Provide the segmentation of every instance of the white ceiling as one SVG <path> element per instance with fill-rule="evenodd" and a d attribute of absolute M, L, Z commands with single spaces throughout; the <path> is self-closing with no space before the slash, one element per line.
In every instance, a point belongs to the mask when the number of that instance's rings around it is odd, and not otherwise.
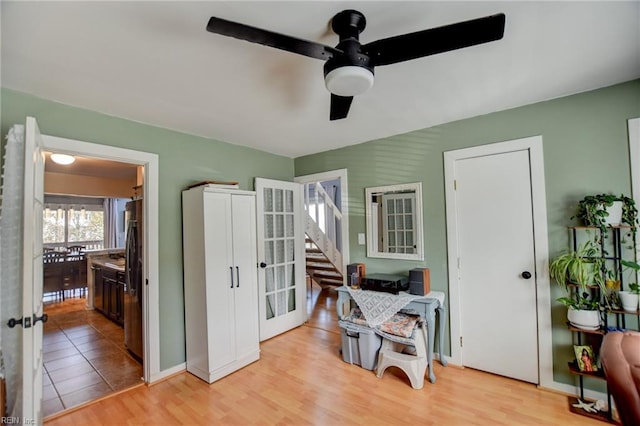
<path fill-rule="evenodd" d="M 640 2 L 427 2 L 301 2 L 182 2 L 1 2 L 2 87 L 124 118 L 292 157 L 318 152 L 640 78 Z M 348 119 L 329 122 L 329 94 L 324 87 L 322 61 L 209 33 L 204 29 L 211 15 L 334 46 L 338 37 L 330 31 L 329 22 L 334 14 L 350 7 L 365 13 L 368 24 L 360 39 L 365 42 L 502 12 L 506 14 L 505 35 L 500 41 L 393 65 L 376 68 L 375 87 L 354 99 Z"/>

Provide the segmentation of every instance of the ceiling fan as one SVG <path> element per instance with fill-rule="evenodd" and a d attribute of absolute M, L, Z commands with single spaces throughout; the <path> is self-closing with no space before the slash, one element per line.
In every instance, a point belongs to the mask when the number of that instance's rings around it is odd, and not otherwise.
<path fill-rule="evenodd" d="M 211 16 L 207 26 L 207 31 L 256 43 L 326 61 L 324 67 L 325 84 L 331 95 L 330 120 L 342 119 L 346 117 L 354 96 L 363 93 L 373 86 L 374 78 L 374 67 L 387 65 L 498 40 L 503 37 L 506 16 L 502 13 L 480 18 L 379 40 L 363 45 L 359 41 L 359 35 L 367 25 L 364 15 L 356 10 L 344 10 L 335 15 L 331 22 L 332 29 L 340 38 L 336 48 Z"/>

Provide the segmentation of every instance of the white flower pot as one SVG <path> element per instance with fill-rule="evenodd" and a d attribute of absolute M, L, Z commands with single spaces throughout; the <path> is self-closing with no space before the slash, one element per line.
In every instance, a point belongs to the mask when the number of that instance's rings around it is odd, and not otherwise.
<path fill-rule="evenodd" d="M 567 317 L 569 322 L 575 327 L 587 330 L 596 330 L 600 328 L 601 324 L 601 320 L 599 311 L 595 310 L 577 310 L 570 307 L 567 312 Z"/>
<path fill-rule="evenodd" d="M 635 293 L 627 291 L 619 291 L 618 293 L 620 298 L 621 304 L 623 309 L 628 312 L 635 312 L 638 310 L 639 300 L 639 295 Z"/>
<path fill-rule="evenodd" d="M 605 224 L 610 225 L 619 225 L 622 223 L 623 203 L 622 201 L 614 201 L 612 205 L 605 208 L 605 209 L 609 215 L 604 219 Z"/>

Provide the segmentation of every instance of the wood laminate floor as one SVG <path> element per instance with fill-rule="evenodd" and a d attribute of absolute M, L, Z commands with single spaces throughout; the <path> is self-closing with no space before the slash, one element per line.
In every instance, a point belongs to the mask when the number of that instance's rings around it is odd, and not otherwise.
<path fill-rule="evenodd" d="M 570 413 L 566 396 L 538 389 L 533 385 L 466 368 L 444 367 L 435 362 L 437 381 L 434 385 L 425 380 L 424 389 L 414 391 L 405 375 L 399 369 L 389 368 L 380 380 L 373 372 L 344 362 L 340 354 L 340 336 L 335 312 L 336 290 L 331 288 L 323 289 L 315 288 L 307 300 L 307 309 L 315 308 L 307 324 L 261 343 L 261 356 L 260 360 L 210 385 L 188 373 L 180 373 L 151 386 L 140 386 L 107 398 L 46 422 L 47 426 L 110 425 L 368 425 L 605 425 L 600 421 Z"/>
<path fill-rule="evenodd" d="M 62 411 L 142 383 L 142 366 L 128 353 L 124 344 L 124 329 L 108 319 L 97 311 L 85 309 L 86 298 L 67 298 L 63 301 L 59 300 L 45 301 L 45 309 L 50 319 L 45 323 L 43 341 L 44 364 L 43 381 L 43 414 L 45 418 Z"/>

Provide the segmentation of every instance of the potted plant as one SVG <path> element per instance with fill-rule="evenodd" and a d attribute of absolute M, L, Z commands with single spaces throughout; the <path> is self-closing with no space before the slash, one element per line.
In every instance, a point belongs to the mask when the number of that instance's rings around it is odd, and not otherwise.
<path fill-rule="evenodd" d="M 623 310 L 634 313 L 638 311 L 638 308 L 640 296 L 640 285 L 634 282 L 629 285 L 629 290 L 625 291 L 620 291 L 618 292 Z M 635 262 L 625 260 L 621 260 L 622 265 L 628 268 L 637 273 L 638 270 L 640 270 L 640 265 Z"/>
<path fill-rule="evenodd" d="M 606 297 L 606 289 L 602 274 L 603 260 L 598 254 L 598 249 L 593 241 L 588 240 L 574 251 L 564 253 L 554 259 L 549 266 L 550 277 L 555 280 L 567 295 L 556 300 L 568 307 L 567 318 L 572 325 L 579 328 L 595 330 L 599 328 L 601 324 L 600 310 L 601 306 L 600 300 L 591 295 L 590 286 L 597 286 L 603 296 L 604 303 L 608 303 Z"/>
<path fill-rule="evenodd" d="M 611 194 L 600 194 L 596 195 L 586 195 L 578 204 L 578 212 L 572 218 L 576 218 L 582 221 L 585 226 L 594 226 L 599 228 L 604 235 L 607 226 L 625 224 L 630 225 L 634 230 L 638 222 L 637 216 L 638 212 L 634 200 L 622 194 L 618 196 Z M 614 213 L 614 209 L 617 209 L 617 213 Z"/>

